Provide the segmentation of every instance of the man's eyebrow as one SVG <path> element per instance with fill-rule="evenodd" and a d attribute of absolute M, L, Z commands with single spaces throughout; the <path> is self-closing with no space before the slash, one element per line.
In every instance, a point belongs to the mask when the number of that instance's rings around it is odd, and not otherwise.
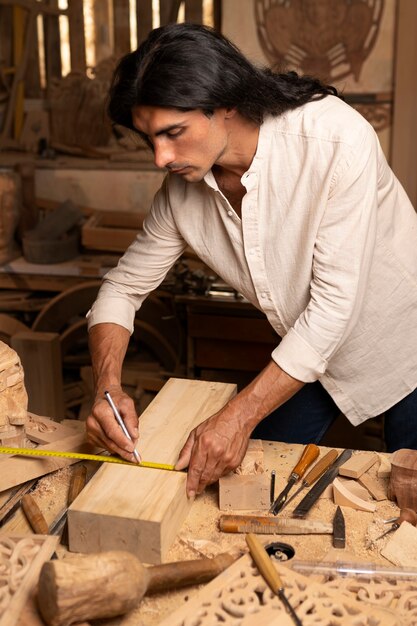
<path fill-rule="evenodd" d="M 176 123 L 174 124 L 169 125 L 165 127 L 164 127 L 155 133 L 155 136 L 158 136 L 166 133 L 172 130 L 176 129 L 182 125 L 180 123 Z"/>

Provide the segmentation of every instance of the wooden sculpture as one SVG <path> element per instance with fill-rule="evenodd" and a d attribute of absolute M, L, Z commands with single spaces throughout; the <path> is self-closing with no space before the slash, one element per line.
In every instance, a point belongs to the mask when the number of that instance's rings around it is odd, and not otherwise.
<path fill-rule="evenodd" d="M 27 420 L 28 397 L 24 384 L 24 372 L 18 354 L 6 344 L 0 341 L 0 445 L 4 446 L 23 447 L 25 443 L 25 427 Z"/>
<path fill-rule="evenodd" d="M 400 449 L 393 453 L 391 460 L 391 472 L 388 490 L 388 498 L 396 501 L 400 508 L 409 508 L 417 512 L 417 451 L 410 449 Z"/>

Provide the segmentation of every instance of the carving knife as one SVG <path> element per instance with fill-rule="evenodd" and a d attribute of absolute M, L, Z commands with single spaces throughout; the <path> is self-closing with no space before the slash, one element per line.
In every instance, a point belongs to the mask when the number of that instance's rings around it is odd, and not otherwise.
<path fill-rule="evenodd" d="M 338 455 L 338 450 L 332 449 L 323 456 L 314 466 L 303 479 L 301 486 L 286 500 L 281 508 L 281 510 L 287 506 L 301 491 L 307 487 L 309 487 L 321 477 L 324 473 L 336 459 Z"/>
<path fill-rule="evenodd" d="M 293 511 L 292 517 L 299 518 L 304 518 L 317 500 L 329 484 L 331 484 L 338 474 L 340 465 L 346 462 L 351 457 L 352 453 L 351 448 L 343 451 L 313 487 L 309 491 Z"/>
<path fill-rule="evenodd" d="M 314 461 L 318 456 L 320 451 L 317 445 L 313 444 L 308 444 L 305 448 L 298 462 L 291 473 L 286 486 L 281 492 L 271 506 L 269 512 L 275 515 L 281 510 L 287 498 L 289 492 L 292 487 L 304 474 L 306 470 Z"/>

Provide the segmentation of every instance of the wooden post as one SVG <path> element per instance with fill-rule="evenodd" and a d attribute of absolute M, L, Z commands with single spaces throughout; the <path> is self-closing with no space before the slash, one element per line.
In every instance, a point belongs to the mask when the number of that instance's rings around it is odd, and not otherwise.
<path fill-rule="evenodd" d="M 129 0 L 113 0 L 113 11 L 114 33 L 114 53 L 117 58 L 128 53 L 130 50 L 130 34 L 129 11 Z"/>
<path fill-rule="evenodd" d="M 43 415 L 60 420 L 65 418 L 62 370 L 62 364 L 59 335 L 55 333 L 28 331 L 15 334 L 11 339 L 11 345 L 20 357 L 24 372 L 24 381 L 28 396 L 28 410 L 39 415 Z"/>
<path fill-rule="evenodd" d="M 138 45 L 144 41 L 149 33 L 152 29 L 153 24 L 152 17 L 152 0 L 142 0 L 136 3 L 136 10 L 137 32 L 137 41 Z"/>

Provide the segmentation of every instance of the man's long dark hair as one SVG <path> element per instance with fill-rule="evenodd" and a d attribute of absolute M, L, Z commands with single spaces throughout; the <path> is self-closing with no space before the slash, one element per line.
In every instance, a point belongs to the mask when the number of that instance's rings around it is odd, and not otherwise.
<path fill-rule="evenodd" d="M 153 30 L 137 50 L 124 56 L 117 66 L 109 94 L 108 115 L 113 122 L 134 130 L 132 122 L 132 108 L 137 105 L 146 105 L 175 108 L 185 110 L 200 109 L 209 114 L 218 108 L 236 108 L 241 115 L 259 125 L 267 114 L 277 115 L 329 94 L 338 95 L 336 88 L 324 84 L 317 79 L 305 76 L 299 76 L 296 72 L 276 73 L 267 68 L 259 68 L 253 65 L 232 42 L 213 29 L 200 25 L 184 23 L 164 26 Z"/>

